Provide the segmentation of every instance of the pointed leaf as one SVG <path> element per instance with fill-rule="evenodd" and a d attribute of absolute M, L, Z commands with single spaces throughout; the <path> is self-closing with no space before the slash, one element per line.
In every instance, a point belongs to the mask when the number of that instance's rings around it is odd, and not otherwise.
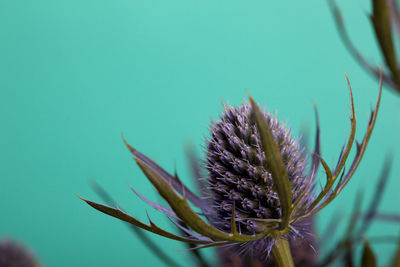
<path fill-rule="evenodd" d="M 268 233 L 262 233 L 257 235 L 249 236 L 250 235 L 229 234 L 218 229 L 205 222 L 196 212 L 194 212 L 186 200 L 177 194 L 174 190 L 172 186 L 147 164 L 139 159 L 135 159 L 138 165 L 150 181 L 156 188 L 160 194 L 168 203 L 177 216 L 191 228 L 195 231 L 202 235 L 218 241 L 220 240 L 227 241 L 243 242 L 256 240 L 264 237 Z"/>
<path fill-rule="evenodd" d="M 312 168 L 311 169 L 310 180 L 313 180 L 318 170 L 319 164 L 319 157 L 321 153 L 320 148 L 320 127 L 318 111 L 316 106 L 314 104 L 314 109 L 316 120 L 316 130 L 314 150 L 312 157 L 312 165 L 311 163 Z"/>
<path fill-rule="evenodd" d="M 340 160 L 331 179 L 328 178 L 332 173 L 327 174 L 328 181 L 332 180 L 331 184 L 327 187 L 326 185 L 323 190 L 313 203 L 304 217 L 310 217 L 319 211 L 331 202 L 343 189 L 350 180 L 357 168 L 365 152 L 368 143 L 375 125 L 376 120 L 380 104 L 382 92 L 382 72 L 380 67 L 380 73 L 379 92 L 374 111 L 372 110 L 368 124 L 367 129 L 361 144 L 356 141 L 356 154 L 347 173 L 343 170 L 342 174 L 333 191 L 331 189 L 343 169 L 350 152 L 355 135 L 356 125 L 352 92 L 348 77 L 346 76 L 349 86 L 351 98 L 351 129 L 350 136 L 345 149 L 343 153 L 341 153 Z M 321 161 L 322 164 L 325 168 L 325 162 Z M 323 199 L 323 200 L 319 205 L 318 203 Z"/>
<path fill-rule="evenodd" d="M 129 224 L 130 228 L 134 233 L 139 238 L 141 243 L 145 245 L 157 257 L 167 266 L 172 267 L 180 267 L 180 265 L 168 255 L 164 252 L 156 241 L 152 239 L 146 234 L 144 230 L 134 225 Z M 109 205 L 117 205 L 113 199 L 104 188 L 95 181 L 91 181 L 91 185 L 94 191 Z M 195 245 L 190 243 L 188 244 Z"/>
<path fill-rule="evenodd" d="M 339 188 L 338 193 L 342 192 L 341 191 L 344 187 L 349 181 L 356 170 L 365 152 L 367 146 L 375 125 L 380 105 L 381 98 L 382 94 L 382 85 L 383 87 L 382 72 L 380 67 L 380 77 L 378 97 L 377 98 L 374 110 L 371 111 L 370 118 L 368 123 L 366 132 L 362 141 L 361 144 L 357 144 L 357 150 L 350 168 L 343 181 L 343 183 L 338 184 Z"/>
<path fill-rule="evenodd" d="M 269 123 L 260 109 L 258 105 L 249 94 L 249 98 L 252 108 L 252 116 L 254 116 L 259 133 L 262 145 L 262 150 L 264 151 L 267 164 L 271 172 L 275 187 L 279 197 L 282 213 L 282 221 L 280 227 L 281 230 L 286 228 L 289 224 L 289 220 L 292 209 L 292 198 L 291 187 L 286 168 L 281 155 L 279 146 L 275 140 Z"/>
<path fill-rule="evenodd" d="M 168 232 L 160 228 L 153 223 L 152 222 L 148 225 L 140 221 L 120 210 L 94 202 L 78 197 L 94 208 L 106 214 L 119 219 L 123 221 L 127 222 L 142 229 L 146 230 L 165 237 L 179 241 L 192 243 L 203 244 L 207 244 L 211 241 L 200 241 L 188 238 L 181 237 L 174 234 Z"/>
<path fill-rule="evenodd" d="M 373 0 L 373 12 L 371 16 L 371 20 L 373 24 L 376 36 L 386 63 L 392 74 L 393 79 L 398 86 L 400 85 L 400 81 L 398 72 L 397 67 L 395 51 L 392 38 L 391 25 L 390 11 L 389 6 L 387 0 Z"/>
<path fill-rule="evenodd" d="M 351 112 L 350 119 L 351 128 L 350 132 L 349 139 L 343 153 L 342 152 L 339 158 L 341 158 L 340 159 L 335 169 L 335 171 L 334 176 L 337 178 L 342 170 L 351 150 L 355 138 L 356 128 L 356 121 L 354 103 L 353 95 L 351 86 L 350 81 L 348 77 L 346 71 L 345 74 L 348 85 L 350 97 Z"/>
<path fill-rule="evenodd" d="M 192 192 L 183 184 L 177 178 L 177 176 L 174 177 L 167 172 L 156 163 L 136 149 L 129 145 L 123 136 L 122 136 L 124 143 L 134 156 L 144 162 L 148 165 L 155 171 L 165 180 L 173 186 L 175 190 L 181 194 L 181 195 L 185 194 L 185 197 L 195 205 L 201 209 L 205 211 L 209 211 L 208 205 L 203 200 L 198 197 Z"/>

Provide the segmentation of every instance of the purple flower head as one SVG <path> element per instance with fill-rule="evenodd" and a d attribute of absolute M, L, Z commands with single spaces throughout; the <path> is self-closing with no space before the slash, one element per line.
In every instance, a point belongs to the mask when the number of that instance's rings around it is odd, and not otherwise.
<path fill-rule="evenodd" d="M 208 172 L 208 183 L 209 195 L 216 215 L 212 223 L 217 227 L 227 232 L 231 232 L 231 224 L 225 224 L 231 221 L 233 205 L 235 207 L 236 227 L 246 234 L 254 234 L 259 231 L 263 224 L 262 220 L 279 220 L 281 216 L 280 201 L 274 186 L 274 182 L 270 168 L 266 160 L 255 119 L 251 112 L 251 107 L 246 103 L 238 107 L 225 106 L 221 119 L 211 124 L 211 135 L 206 145 L 206 168 Z M 296 139 L 292 138 L 290 131 L 280 124 L 276 117 L 268 113 L 263 113 L 271 128 L 274 138 L 277 143 L 286 168 L 292 191 L 292 203 L 296 202 L 309 183 L 309 179 L 305 173 L 306 160 L 304 150 Z M 265 251 L 269 252 L 273 239 L 265 238 L 248 245 L 253 250 Z M 309 206 L 313 199 L 313 194 L 309 191 L 301 197 L 307 200 L 302 202 L 304 206 Z"/>

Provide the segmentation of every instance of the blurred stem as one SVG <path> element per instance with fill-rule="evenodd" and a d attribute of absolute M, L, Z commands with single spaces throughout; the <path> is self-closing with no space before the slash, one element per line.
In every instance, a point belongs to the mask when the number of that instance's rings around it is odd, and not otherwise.
<path fill-rule="evenodd" d="M 279 267 L 294 267 L 294 265 L 290 249 L 289 244 L 287 240 L 282 238 L 278 238 L 275 243 L 271 251 L 273 256 Z"/>

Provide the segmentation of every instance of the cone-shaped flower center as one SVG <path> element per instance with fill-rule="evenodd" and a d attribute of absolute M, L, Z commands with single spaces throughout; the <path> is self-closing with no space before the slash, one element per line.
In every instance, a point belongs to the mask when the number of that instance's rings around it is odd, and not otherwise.
<path fill-rule="evenodd" d="M 230 220 L 232 213 L 232 207 L 234 202 L 237 226 L 242 233 L 253 234 L 257 229 L 258 222 L 253 218 L 266 219 L 277 219 L 281 218 L 279 200 L 268 165 L 265 160 L 265 155 L 262 150 L 260 136 L 255 121 L 251 116 L 251 109 L 247 104 L 237 107 L 225 107 L 224 113 L 219 121 L 213 123 L 211 127 L 211 136 L 207 144 L 207 156 L 206 167 L 209 172 L 208 181 L 214 208 L 217 215 L 215 226 L 227 231 L 231 229 Z M 292 190 L 293 203 L 306 185 L 304 172 L 305 160 L 302 156 L 302 152 L 297 140 L 291 138 L 290 132 L 280 125 L 277 119 L 266 113 L 265 116 L 270 124 L 276 141 L 279 145 L 281 154 L 286 167 Z"/>

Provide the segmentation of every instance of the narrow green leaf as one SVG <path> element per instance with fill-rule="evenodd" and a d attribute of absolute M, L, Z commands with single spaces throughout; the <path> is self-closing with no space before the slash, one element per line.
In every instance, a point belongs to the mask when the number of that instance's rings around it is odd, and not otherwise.
<path fill-rule="evenodd" d="M 150 220 L 150 226 L 142 222 L 122 211 L 111 207 L 94 202 L 84 199 L 78 196 L 82 200 L 92 207 L 106 214 L 119 219 L 129 223 L 140 228 L 159 235 L 175 240 L 185 242 L 200 244 L 207 244 L 211 241 L 207 241 L 195 240 L 175 235 L 160 228 L 152 222 Z"/>
<path fill-rule="evenodd" d="M 357 143 L 357 151 L 349 170 L 346 174 L 344 178 L 343 183 L 340 183 L 336 194 L 339 194 L 346 185 L 350 180 L 356 170 L 362 159 L 365 152 L 372 133 L 375 125 L 380 105 L 382 93 L 383 83 L 382 74 L 382 70 L 380 66 L 379 71 L 380 76 L 378 97 L 376 101 L 375 108 L 371 111 L 370 118 L 368 123 L 366 132 L 363 139 L 362 139 L 361 143 Z"/>
<path fill-rule="evenodd" d="M 340 157 L 339 158 L 338 163 L 333 174 L 332 172 L 327 164 L 323 158 L 318 155 L 316 155 L 319 159 L 320 162 L 324 168 L 327 176 L 327 181 L 323 189 L 318 196 L 314 201 L 308 210 L 312 214 L 316 213 L 317 211 L 321 209 L 331 201 L 335 196 L 335 194 L 331 194 L 330 196 L 326 197 L 329 193 L 335 182 L 343 169 L 347 159 L 350 153 L 355 138 L 356 128 L 356 121 L 354 103 L 353 95 L 351 85 L 349 79 L 345 71 L 345 74 L 349 89 L 351 109 L 350 121 L 351 125 L 351 129 L 348 141 Z M 324 200 L 325 198 L 325 203 L 323 203 L 316 209 L 314 209 L 320 202 Z M 341 179 L 344 177 L 342 175 Z"/>
<path fill-rule="evenodd" d="M 252 109 L 252 115 L 254 116 L 258 130 L 260 134 L 262 146 L 263 150 L 265 154 L 266 161 L 271 172 L 275 187 L 277 191 L 279 198 L 281 206 L 282 214 L 282 219 L 280 227 L 281 230 L 285 229 L 288 226 L 291 212 L 292 210 L 292 198 L 290 180 L 289 182 L 287 171 L 280 152 L 279 146 L 276 142 L 269 124 L 263 113 L 260 109 L 258 105 L 249 94 L 249 99 L 251 103 Z"/>
<path fill-rule="evenodd" d="M 387 0 L 372 0 L 373 6 L 373 12 L 371 16 L 371 20 L 373 24 L 376 36 L 378 41 L 387 66 L 391 72 L 393 78 L 397 85 L 400 85 L 400 78 L 397 69 L 396 56 L 392 38 L 391 25 L 390 10 L 389 5 Z"/>
<path fill-rule="evenodd" d="M 362 257 L 362 267 L 375 267 L 377 266 L 376 259 L 375 255 L 368 241 L 366 239 L 364 242 L 364 247 Z"/>

